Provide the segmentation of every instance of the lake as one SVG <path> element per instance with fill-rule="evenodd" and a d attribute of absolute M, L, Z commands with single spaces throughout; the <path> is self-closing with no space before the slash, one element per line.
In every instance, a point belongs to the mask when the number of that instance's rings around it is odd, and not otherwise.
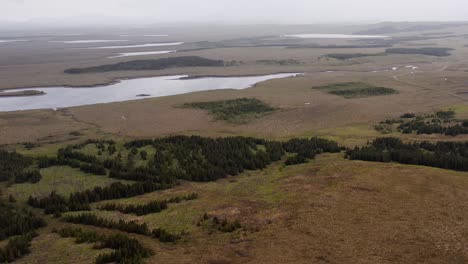
<path fill-rule="evenodd" d="M 117 55 L 109 57 L 107 58 L 116 58 L 127 57 L 136 56 L 151 55 L 155 55 L 173 53 L 178 51 L 174 50 L 172 51 L 155 51 L 137 52 L 132 52 L 120 53 Z"/>
<path fill-rule="evenodd" d="M 225 89 L 234 89 L 239 90 L 251 87 L 255 84 L 267 80 L 297 76 L 299 73 L 284 73 L 260 76 L 238 77 L 217 77 L 195 78 L 191 79 L 184 75 L 143 78 L 121 80 L 113 84 L 88 88 L 54 87 L 32 88 L 23 88 L 30 90 L 36 90 L 45 92 L 47 94 L 34 96 L 10 97 L 0 97 L 0 111 L 10 111 L 40 109 L 54 109 L 86 105 L 125 101 L 189 93 L 199 91 Z M 16 89 L 7 91 L 10 92 L 20 91 L 24 89 Z"/>
<path fill-rule="evenodd" d="M 282 37 L 304 38 L 315 38 L 320 39 L 318 38 L 327 39 L 352 39 L 379 38 L 386 38 L 389 36 L 369 35 L 357 35 L 337 34 L 294 34 L 292 35 L 283 35 Z"/>
<path fill-rule="evenodd" d="M 0 39 L 0 43 L 7 43 L 22 42 L 26 42 L 30 40 L 22 39 Z"/>
<path fill-rule="evenodd" d="M 183 42 L 174 42 L 170 43 L 155 43 L 141 44 L 133 45 L 115 46 L 111 46 L 93 47 L 87 49 L 119 49 L 136 48 L 153 47 L 170 46 L 181 45 L 185 43 Z"/>
<path fill-rule="evenodd" d="M 73 44 L 80 44 L 97 43 L 116 42 L 126 42 L 129 40 L 73 40 L 67 41 L 54 40 L 48 42 L 55 43 Z"/>

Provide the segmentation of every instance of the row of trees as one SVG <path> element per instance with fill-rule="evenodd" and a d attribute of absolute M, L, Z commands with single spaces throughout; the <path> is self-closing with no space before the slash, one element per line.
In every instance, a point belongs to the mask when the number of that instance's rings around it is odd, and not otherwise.
<path fill-rule="evenodd" d="M 46 168 L 54 166 L 67 166 L 79 169 L 83 172 L 98 175 L 107 175 L 107 171 L 105 169 L 98 161 L 94 161 L 94 162 L 89 164 L 87 163 L 83 163 L 77 160 L 70 159 L 62 157 L 40 157 L 38 160 L 38 167 L 42 169 L 42 168 Z"/>
<path fill-rule="evenodd" d="M 336 153 L 341 151 L 341 147 L 337 143 L 333 141 L 321 138 L 313 137 L 315 138 L 305 139 L 307 138 L 302 139 L 296 138 L 297 139 L 292 139 L 284 143 L 283 146 L 284 150 L 290 153 L 296 153 L 295 155 L 291 156 L 285 161 L 286 166 L 298 164 L 305 163 L 314 158 L 318 154 L 325 152 Z"/>
<path fill-rule="evenodd" d="M 71 193 L 68 199 L 54 192 L 52 192 L 49 196 L 41 198 L 33 197 L 29 197 L 28 204 L 37 208 L 43 208 L 46 214 L 60 213 L 68 211 L 76 211 L 89 210 L 89 203 L 107 200 L 126 198 L 142 195 L 143 194 L 170 188 L 174 185 L 161 184 L 152 182 L 140 182 L 132 184 L 125 184 L 118 182 L 106 187 L 95 187 L 94 189 Z"/>
<path fill-rule="evenodd" d="M 132 205 L 133 204 L 127 205 L 123 204 L 109 203 L 104 205 L 99 208 L 100 210 L 111 211 L 118 211 L 122 213 L 129 214 L 135 214 L 139 216 L 148 214 L 161 212 L 163 210 L 167 209 L 167 205 L 170 203 L 179 203 L 184 200 L 188 201 L 189 200 L 193 200 L 198 198 L 198 193 L 192 193 L 187 195 L 181 196 L 173 197 L 169 199 L 152 201 L 146 204 Z"/>
<path fill-rule="evenodd" d="M 89 139 L 81 143 L 76 144 L 69 146 L 73 149 L 80 149 L 86 146 L 91 144 L 95 144 L 99 149 L 105 149 L 105 145 L 112 146 L 110 145 L 114 145 L 114 147 L 116 143 L 114 140 L 110 139 L 111 140 L 101 139 Z"/>
<path fill-rule="evenodd" d="M 3 240 L 9 237 L 13 236 L 22 235 L 33 231 L 41 227 L 45 226 L 44 220 L 36 215 L 31 211 L 24 208 L 21 209 L 12 204 L 2 201 L 0 201 L 0 240 Z"/>
<path fill-rule="evenodd" d="M 83 145 L 75 145 L 59 150 L 57 158 L 42 158 L 38 161 L 40 167 L 59 165 L 66 165 L 79 168 L 83 171 L 100 175 L 105 175 L 109 170 L 109 177 L 118 179 L 173 184 L 180 179 L 194 181 L 211 181 L 239 174 L 246 170 L 256 170 L 264 168 L 273 162 L 281 159 L 285 152 L 298 153 L 294 159 L 290 159 L 288 164 L 294 164 L 306 162 L 317 154 L 323 152 L 337 152 L 341 150 L 337 143 L 332 141 L 318 138 L 306 139 L 294 139 L 283 143 L 279 142 L 245 137 L 207 138 L 196 136 L 174 136 L 165 138 L 136 140 L 127 142 L 124 146 L 130 153 L 126 162 L 122 160 L 121 156 L 107 158 L 103 160 L 91 155 L 84 154 L 78 151 Z M 145 165 L 136 167 L 130 158 L 138 154 L 138 149 L 151 144 L 155 149 L 155 154 Z M 141 150 L 140 155 L 143 160 L 147 159 L 148 152 Z M 105 143 L 97 142 L 92 142 L 99 145 Z"/>
<path fill-rule="evenodd" d="M 445 126 L 438 122 L 426 122 L 422 120 L 413 120 L 409 122 L 402 123 L 398 128 L 402 133 L 409 134 L 415 132 L 418 134 L 443 134 L 451 136 L 454 136 L 462 134 L 468 134 L 468 123 L 463 123 L 463 125 L 457 124 L 449 126 Z"/>
<path fill-rule="evenodd" d="M 399 118 L 403 118 L 391 123 L 400 123 L 398 130 L 405 134 L 409 134 L 414 132 L 418 134 L 443 134 L 447 135 L 454 136 L 462 134 L 468 134 L 468 122 L 464 121 L 457 121 L 455 118 L 455 112 L 451 110 L 445 111 L 439 111 L 434 114 L 430 115 L 417 116 L 412 113 L 406 113 Z M 402 120 L 403 119 L 412 119 L 408 121 Z"/>
<path fill-rule="evenodd" d="M 82 153 L 78 151 L 72 151 L 77 146 L 69 146 L 69 147 L 62 149 L 58 151 L 57 157 L 40 157 L 38 160 L 38 168 L 45 168 L 53 166 L 69 166 L 73 168 L 77 168 L 86 173 L 89 173 L 97 175 L 107 175 L 107 172 L 97 157 L 91 155 L 87 155 Z"/>
<path fill-rule="evenodd" d="M 246 170 L 255 170 L 262 169 L 273 162 L 281 159 L 285 152 L 296 153 L 295 157 L 288 160 L 287 164 L 294 164 L 306 162 L 317 154 L 324 152 L 338 152 L 342 150 L 336 142 L 320 138 L 302 139 L 293 139 L 286 142 L 269 141 L 246 137 L 206 138 L 195 136 L 174 136 L 165 138 L 137 140 L 128 142 L 124 145 L 130 152 L 137 153 L 139 148 L 149 145 L 155 147 L 155 154 L 145 165 L 136 167 L 122 161 L 120 157 L 109 158 L 104 160 L 79 152 L 79 148 L 84 145 L 75 145 L 59 150 L 57 158 L 40 158 L 39 167 L 53 166 L 59 164 L 66 164 L 73 167 L 79 167 L 83 170 L 98 174 L 104 174 L 106 170 L 110 170 L 109 177 L 118 179 L 133 180 L 141 183 L 126 185 L 116 183 L 104 188 L 98 187 L 94 189 L 71 194 L 68 199 L 54 193 L 44 198 L 29 198 L 29 204 L 35 207 L 44 208 L 46 213 L 64 212 L 70 210 L 89 210 L 89 203 L 105 200 L 129 197 L 171 187 L 177 183 L 179 179 L 194 181 L 211 181 L 226 177 L 236 175 Z M 158 205 L 153 204 L 154 208 L 150 210 L 157 210 Z M 97 141 L 93 144 L 105 144 Z M 142 209 L 140 213 L 148 210 Z"/>
<path fill-rule="evenodd" d="M 204 226 L 211 229 L 215 229 L 221 232 L 230 233 L 242 228 L 242 226 L 239 220 L 236 220 L 232 222 L 228 221 L 226 218 L 222 219 L 217 218 L 219 217 L 214 216 L 210 216 L 206 213 L 205 213 L 202 218 L 198 221 L 197 226 Z"/>
<path fill-rule="evenodd" d="M 8 263 L 13 262 L 17 259 L 25 255 L 30 253 L 30 248 L 32 239 L 37 236 L 34 232 L 25 234 L 10 239 L 5 247 L 0 248 L 0 263 Z"/>
<path fill-rule="evenodd" d="M 112 203 L 106 204 L 98 208 L 101 210 L 108 211 L 118 211 L 125 214 L 135 214 L 138 216 L 150 214 L 154 213 L 158 213 L 166 209 L 167 209 L 167 202 L 164 200 L 160 201 L 152 201 L 148 203 L 144 204 L 134 205 L 128 205 Z"/>
<path fill-rule="evenodd" d="M 115 250 L 109 253 L 100 254 L 96 260 L 95 264 L 114 263 L 130 263 L 135 264 L 142 263 L 142 260 L 151 256 L 153 252 L 142 245 L 138 240 L 122 234 L 112 234 L 108 235 L 98 234 L 92 231 L 84 231 L 79 228 L 74 228 L 68 227 L 56 231 L 60 236 L 66 238 L 71 237 L 76 238 L 75 242 L 79 244 L 84 243 L 94 243 L 94 249 L 102 249 L 107 248 Z"/>
<path fill-rule="evenodd" d="M 162 242 L 174 242 L 182 236 L 175 234 L 170 233 L 166 230 L 159 228 L 151 230 L 148 227 L 146 223 L 141 224 L 136 221 L 131 221 L 127 222 L 123 220 L 116 221 L 103 218 L 99 217 L 94 214 L 90 213 L 84 213 L 76 215 L 69 215 L 64 217 L 63 220 L 70 223 L 88 225 L 112 229 L 116 229 L 121 231 L 154 237 Z"/>
<path fill-rule="evenodd" d="M 150 145 L 155 148 L 155 154 L 146 167 L 131 168 L 118 159 L 115 158 L 104 161 L 104 167 L 110 170 L 109 176 L 114 178 L 139 181 L 146 180 L 169 182 L 179 179 L 198 181 L 210 181 L 225 177 L 229 175 L 236 175 L 246 170 L 250 170 L 263 169 L 273 161 L 279 160 L 284 153 L 280 142 L 271 142 L 252 138 L 240 137 L 233 137 L 213 139 L 194 136 L 190 137 L 184 136 L 172 136 L 174 137 L 161 138 L 152 140 L 148 139 L 131 141 L 126 143 L 125 147 L 130 150 Z"/>
<path fill-rule="evenodd" d="M 15 181 L 15 183 L 27 183 L 25 182 L 35 183 L 39 182 L 42 178 L 42 177 L 41 173 L 37 170 L 33 170 L 31 171 L 27 171 L 16 175 L 14 179 Z"/>
<path fill-rule="evenodd" d="M 468 143 L 464 142 L 441 142 L 433 143 L 429 142 L 409 143 L 403 143 L 399 138 L 378 138 L 367 146 L 361 147 L 356 147 L 355 149 L 347 151 L 346 155 L 349 159 L 382 162 L 398 162 L 404 164 L 410 164 L 428 166 L 461 171 L 468 171 Z"/>
<path fill-rule="evenodd" d="M 0 263 L 9 263 L 29 253 L 30 251 L 30 243 L 36 235 L 35 230 L 46 225 L 45 221 L 31 211 L 25 208 L 21 208 L 14 203 L 15 201 L 14 197 L 10 195 L 10 203 L 0 199 L 0 241 L 10 238 L 7 244 L 2 248 L 0 248 Z"/>
<path fill-rule="evenodd" d="M 11 152 L 0 150 L 0 182 L 11 181 L 17 183 L 23 183 L 27 182 L 36 183 L 40 181 L 42 177 L 38 170 L 28 170 L 29 167 L 33 165 L 33 158 L 27 157 L 15 152 Z"/>

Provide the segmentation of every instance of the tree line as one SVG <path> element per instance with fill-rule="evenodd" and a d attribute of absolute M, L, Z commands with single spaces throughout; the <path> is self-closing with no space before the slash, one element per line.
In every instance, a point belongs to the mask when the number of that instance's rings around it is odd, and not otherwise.
<path fill-rule="evenodd" d="M 172 136 L 156 139 L 144 139 L 127 142 L 124 146 L 132 155 L 136 155 L 139 148 L 149 145 L 154 146 L 155 154 L 144 166 L 137 166 L 129 161 L 125 162 L 120 156 L 103 159 L 77 151 L 83 144 L 73 145 L 59 150 L 56 158 L 47 158 L 43 157 L 39 159 L 39 168 L 63 164 L 82 168 L 97 168 L 89 171 L 96 170 L 109 171 L 109 177 L 118 179 L 131 180 L 140 182 L 132 185 L 127 185 L 115 183 L 108 187 L 97 187 L 91 190 L 72 193 L 68 199 L 53 192 L 48 197 L 38 198 L 30 197 L 28 201 L 31 206 L 45 209 L 45 213 L 59 213 L 71 210 L 74 211 L 89 210 L 89 203 L 105 200 L 125 198 L 172 187 L 181 180 L 206 182 L 237 175 L 246 170 L 261 170 L 273 162 L 280 160 L 286 152 L 296 153 L 296 160 L 288 159 L 287 165 L 307 162 L 317 154 L 324 152 L 338 152 L 342 150 L 336 142 L 320 138 L 302 139 L 293 139 L 286 142 L 271 141 L 246 137 L 206 138 L 195 136 Z M 93 141 L 93 143 L 104 146 L 105 142 Z"/>
<path fill-rule="evenodd" d="M 88 225 L 112 229 L 115 229 L 129 233 L 133 233 L 152 237 L 157 239 L 162 242 L 174 242 L 182 237 L 178 234 L 173 234 L 162 228 L 158 228 L 150 230 L 146 223 L 141 224 L 136 221 L 131 221 L 127 222 L 123 220 L 116 221 L 103 218 L 91 213 L 83 213 L 76 215 L 68 215 L 63 218 L 63 220 L 70 223 Z"/>
<path fill-rule="evenodd" d="M 34 232 L 24 234 L 10 239 L 5 247 L 0 248 L 0 263 L 11 263 L 25 255 L 30 253 L 30 248 L 32 239 L 38 235 Z"/>
<path fill-rule="evenodd" d="M 25 234 L 33 231 L 37 229 L 46 225 L 45 221 L 41 218 L 29 210 L 25 208 L 18 208 L 17 206 L 8 203 L 4 201 L 0 201 L 0 240 L 3 240 L 9 237 L 14 236 Z"/>
<path fill-rule="evenodd" d="M 293 139 L 286 142 L 271 141 L 246 137 L 206 138 L 195 136 L 173 136 L 164 138 L 135 140 L 128 142 L 123 146 L 130 152 L 126 161 L 120 155 L 103 159 L 77 151 L 83 144 L 74 145 L 60 150 L 55 158 L 45 157 L 39 158 L 39 168 L 60 165 L 65 165 L 80 169 L 85 172 L 101 175 L 106 175 L 108 170 L 108 176 L 117 179 L 145 182 L 155 182 L 163 184 L 174 184 L 179 180 L 200 181 L 205 182 L 236 175 L 246 170 L 260 170 L 283 157 L 285 152 L 296 153 L 295 159 L 290 159 L 287 163 L 288 165 L 306 162 L 317 154 L 324 152 L 336 152 L 341 150 L 337 143 L 329 140 L 317 138 L 305 139 Z M 148 145 L 154 146 L 155 153 L 144 166 L 136 166 L 132 158 L 139 153 L 137 149 Z M 140 151 L 141 158 L 146 160 L 148 155 L 147 151 Z M 92 141 L 96 144 L 104 146 L 104 142 Z"/>
<path fill-rule="evenodd" d="M 36 235 L 35 231 L 40 228 L 46 226 L 46 222 L 27 208 L 21 208 L 15 204 L 14 198 L 10 196 L 9 202 L 0 199 L 0 241 L 9 238 L 8 243 L 2 248 L 0 248 L 0 263 L 9 263 L 29 253 L 30 251 L 30 243 Z"/>
<path fill-rule="evenodd" d="M 128 149 L 135 147 L 141 147 L 147 145 L 152 145 L 156 150 L 152 160 L 150 160 L 146 169 L 133 169 L 118 165 L 118 162 L 114 161 L 114 167 L 111 168 L 110 177 L 138 180 L 145 179 L 152 176 L 161 180 L 166 179 L 180 179 L 194 181 L 211 181 L 226 177 L 229 175 L 234 176 L 246 170 L 252 170 L 263 169 L 272 162 L 278 160 L 284 153 L 279 143 L 244 137 L 210 138 L 206 138 L 195 136 L 174 136 L 170 137 L 162 138 L 151 140 L 137 140 L 129 142 L 125 145 Z M 265 147 L 259 150 L 260 145 Z"/>
<path fill-rule="evenodd" d="M 386 120 L 380 124 L 390 124 L 399 123 L 399 126 L 397 128 L 401 133 L 408 134 L 414 133 L 419 134 L 444 134 L 450 136 L 454 136 L 462 134 L 468 134 L 468 121 L 461 121 L 455 119 L 455 112 L 452 110 L 448 110 L 444 111 L 438 111 L 433 114 L 429 115 L 422 115 L 418 116 L 413 113 L 406 113 L 400 116 L 400 120 Z"/>
<path fill-rule="evenodd" d="M 140 182 L 132 184 L 125 184 L 118 182 L 106 187 L 96 187 L 93 189 L 71 193 L 68 198 L 53 192 L 47 197 L 39 198 L 30 196 L 28 200 L 28 204 L 34 207 L 44 209 L 45 214 L 62 213 L 68 211 L 78 211 L 89 210 L 89 203 L 107 200 L 126 198 L 137 196 L 147 193 L 170 188 L 172 185 L 161 184 L 152 182 Z"/>
<path fill-rule="evenodd" d="M 386 137 L 388 138 L 378 138 L 366 146 L 353 149 L 347 150 L 346 157 L 353 160 L 360 160 L 380 162 L 396 162 L 406 164 L 420 165 L 462 171 L 468 171 L 468 142 L 447 142 L 441 141 L 436 143 L 432 143 L 427 141 L 422 142 L 404 143 L 399 138 Z"/>
<path fill-rule="evenodd" d="M 138 216 L 144 215 L 161 212 L 167 208 L 169 203 L 179 203 L 183 201 L 193 200 L 198 198 L 198 193 L 193 193 L 185 195 L 173 197 L 169 199 L 152 201 L 144 204 L 134 205 L 130 204 L 130 205 L 111 203 L 106 204 L 98 208 L 101 210 L 110 211 L 118 211 L 125 214 L 135 214 Z"/>
<path fill-rule="evenodd" d="M 131 263 L 136 264 L 141 263 L 144 258 L 150 257 L 154 253 L 149 249 L 145 248 L 137 239 L 131 238 L 123 234 L 108 234 L 110 235 L 98 234 L 93 231 L 85 231 L 80 228 L 75 228 L 67 227 L 54 232 L 65 238 L 71 237 L 76 238 L 75 243 L 79 244 L 84 243 L 94 243 L 93 249 L 102 249 L 107 248 L 115 250 L 109 253 L 100 254 L 95 262 L 96 264 L 113 263 Z"/>
<path fill-rule="evenodd" d="M 39 171 L 32 169 L 27 169 L 34 164 L 34 159 L 20 154 L 15 152 L 11 152 L 0 150 L 0 182 L 10 181 L 17 183 L 23 183 L 27 182 L 36 183 L 40 181 L 42 177 Z"/>
<path fill-rule="evenodd" d="M 231 222 L 226 219 L 227 218 L 221 219 L 217 218 L 219 217 L 213 216 L 209 216 L 206 212 L 201 219 L 197 222 L 197 226 L 204 226 L 209 228 L 213 228 L 221 232 L 227 233 L 231 233 L 243 227 L 242 226 L 240 222 L 240 221 L 236 219 L 236 220 Z"/>
<path fill-rule="evenodd" d="M 40 157 L 38 160 L 38 168 L 46 168 L 54 166 L 68 166 L 73 168 L 77 168 L 86 173 L 89 173 L 97 175 L 107 175 L 107 172 L 104 167 L 95 156 L 87 155 L 77 151 L 73 151 L 73 146 L 69 146 L 59 150 L 56 157 Z"/>
<path fill-rule="evenodd" d="M 288 158 L 285 163 L 286 166 L 292 165 L 306 163 L 311 159 L 313 159 L 316 155 L 324 152 L 335 153 L 339 152 L 343 149 L 335 142 L 330 140 L 314 137 L 309 139 L 305 138 L 301 139 L 298 138 L 289 140 L 283 144 L 283 147 L 286 152 L 293 153 L 297 153 Z"/>

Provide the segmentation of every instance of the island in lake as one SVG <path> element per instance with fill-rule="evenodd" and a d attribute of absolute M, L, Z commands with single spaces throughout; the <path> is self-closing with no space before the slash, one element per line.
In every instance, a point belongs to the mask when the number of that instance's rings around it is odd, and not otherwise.
<path fill-rule="evenodd" d="M 20 90 L 22 91 L 18 91 L 6 92 L 0 91 L 0 97 L 13 97 L 26 96 L 30 96 L 45 95 L 46 93 L 42 91 L 34 90 Z"/>

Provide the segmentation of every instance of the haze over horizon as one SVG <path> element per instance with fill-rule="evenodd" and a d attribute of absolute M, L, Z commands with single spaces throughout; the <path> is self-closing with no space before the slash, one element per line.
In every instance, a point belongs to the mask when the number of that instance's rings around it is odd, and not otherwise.
<path fill-rule="evenodd" d="M 316 2 L 301 0 L 258 0 L 254 1 L 242 0 L 233 1 L 227 0 L 204 0 L 200 1 L 180 0 L 118 0 L 40 0 L 1 0 L 0 9 L 0 26 L 8 27 L 12 25 L 35 26 L 58 26 L 103 25 L 168 23 L 193 22 L 209 22 L 242 24 L 251 23 L 272 23 L 295 24 L 348 22 L 415 21 L 460 21 L 468 19 L 468 1 L 460 0 L 414 0 L 410 2 L 406 0 L 357 0 L 353 1 L 331 0 Z"/>

